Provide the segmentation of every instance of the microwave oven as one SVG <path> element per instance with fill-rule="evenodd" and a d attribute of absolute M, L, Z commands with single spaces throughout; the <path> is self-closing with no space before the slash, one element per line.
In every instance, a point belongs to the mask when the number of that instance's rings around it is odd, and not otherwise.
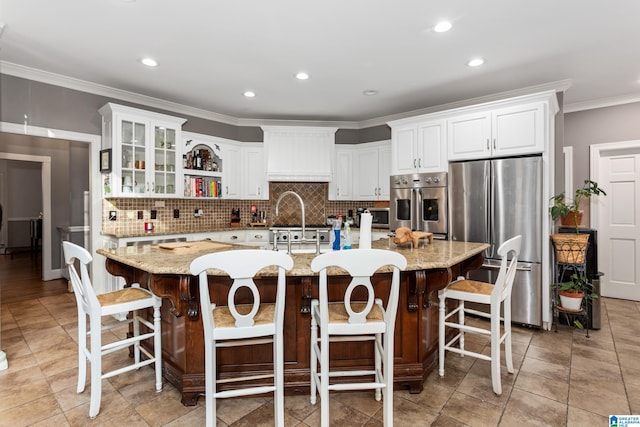
<path fill-rule="evenodd" d="M 366 209 L 372 214 L 372 228 L 390 228 L 390 208 L 384 208 L 374 207 Z"/>

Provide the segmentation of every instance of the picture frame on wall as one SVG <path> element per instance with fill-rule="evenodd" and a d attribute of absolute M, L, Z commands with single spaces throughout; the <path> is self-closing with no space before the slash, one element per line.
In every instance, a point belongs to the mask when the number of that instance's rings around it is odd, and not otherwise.
<path fill-rule="evenodd" d="M 112 149 L 105 149 L 100 151 L 100 172 L 104 173 L 111 172 L 112 168 Z"/>

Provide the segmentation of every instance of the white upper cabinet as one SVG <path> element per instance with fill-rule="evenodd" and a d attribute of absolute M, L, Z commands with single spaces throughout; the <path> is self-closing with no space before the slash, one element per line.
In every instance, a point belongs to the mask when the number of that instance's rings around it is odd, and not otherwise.
<path fill-rule="evenodd" d="M 181 139 L 181 127 L 185 119 L 109 103 L 98 110 L 102 117 L 102 150 L 100 162 L 103 175 L 103 193 L 105 197 L 172 197 L 181 196 L 182 189 L 180 172 L 179 143 Z"/>
<path fill-rule="evenodd" d="M 332 177 L 331 168 L 331 158 L 334 146 L 336 128 L 292 126 L 263 126 L 264 136 L 264 145 L 266 160 L 266 173 L 268 181 L 330 182 Z"/>
<path fill-rule="evenodd" d="M 519 105 L 514 105 L 452 117 L 447 120 L 448 126 L 448 160 L 462 160 L 493 157 L 500 157 L 539 153 L 545 151 L 547 112 L 546 102 L 536 102 Z"/>
<path fill-rule="evenodd" d="M 354 145 L 348 145 L 340 144 L 335 146 L 334 169 L 333 178 L 328 187 L 328 196 L 329 200 L 354 200 L 353 188 L 354 180 Z"/>
<path fill-rule="evenodd" d="M 370 143 L 356 145 L 357 149 L 354 152 L 354 200 L 389 200 L 390 190 L 391 158 L 391 147 L 389 141 L 384 141 L 380 142 Z"/>
<path fill-rule="evenodd" d="M 265 166 L 264 147 L 262 143 L 243 143 L 241 151 L 242 158 L 241 162 L 242 166 L 242 199 L 249 199 L 268 200 L 269 196 L 269 187 L 266 179 Z"/>
<path fill-rule="evenodd" d="M 446 124 L 445 120 L 409 121 L 404 120 L 392 123 L 392 144 L 391 175 L 419 172 L 438 172 L 447 170 L 447 160 L 445 146 L 445 138 Z"/>

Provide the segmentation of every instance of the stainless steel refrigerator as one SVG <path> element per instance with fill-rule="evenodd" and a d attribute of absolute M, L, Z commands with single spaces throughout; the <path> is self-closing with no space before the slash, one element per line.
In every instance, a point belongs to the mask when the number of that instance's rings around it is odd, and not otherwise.
<path fill-rule="evenodd" d="M 510 158 L 449 163 L 449 203 L 451 240 L 490 243 L 490 248 L 484 253 L 485 261 L 481 269 L 471 271 L 468 278 L 494 283 L 497 276 L 500 260 L 496 250 L 502 243 L 512 237 L 519 234 L 523 236 L 516 277 L 512 294 L 512 322 L 542 327 L 542 278 L 541 274 L 542 248 L 541 234 L 542 210 L 542 158 L 538 156 L 528 157 Z"/>

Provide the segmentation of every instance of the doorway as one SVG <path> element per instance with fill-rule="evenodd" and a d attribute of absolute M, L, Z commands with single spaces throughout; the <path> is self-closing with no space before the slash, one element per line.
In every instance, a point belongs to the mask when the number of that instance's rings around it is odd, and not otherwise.
<path fill-rule="evenodd" d="M 89 192 L 91 196 L 88 199 L 89 223 L 90 230 L 89 235 L 89 248 L 95 260 L 91 265 L 91 275 L 97 269 L 104 269 L 104 259 L 96 258 L 95 250 L 101 247 L 101 224 L 102 202 L 100 184 L 101 180 L 98 161 L 101 144 L 101 136 L 55 129 L 21 125 L 10 123 L 0 122 L 0 132 L 11 134 L 26 135 L 46 138 L 53 141 L 62 140 L 78 142 L 89 145 L 89 156 L 87 168 L 89 177 Z M 43 277 L 47 281 L 62 276 L 62 268 L 51 269 L 51 247 L 52 235 L 51 226 L 47 229 L 43 230 L 43 259 L 48 259 L 48 265 L 51 276 Z M 43 191 L 46 184 L 51 192 L 51 179 L 43 184 Z M 43 219 L 46 222 L 47 209 L 50 213 L 51 209 L 44 208 Z M 51 178 L 50 162 L 47 172 Z M 43 270 L 47 270 L 47 265 L 43 264 Z"/>
<path fill-rule="evenodd" d="M 591 145 L 590 149 L 591 163 L 591 179 L 598 182 L 600 187 L 604 188 L 607 193 L 606 197 L 592 197 L 590 206 L 592 227 L 598 229 L 598 251 L 599 269 L 605 273 L 601 280 L 601 296 L 640 301 L 640 227 L 640 140 Z"/>

